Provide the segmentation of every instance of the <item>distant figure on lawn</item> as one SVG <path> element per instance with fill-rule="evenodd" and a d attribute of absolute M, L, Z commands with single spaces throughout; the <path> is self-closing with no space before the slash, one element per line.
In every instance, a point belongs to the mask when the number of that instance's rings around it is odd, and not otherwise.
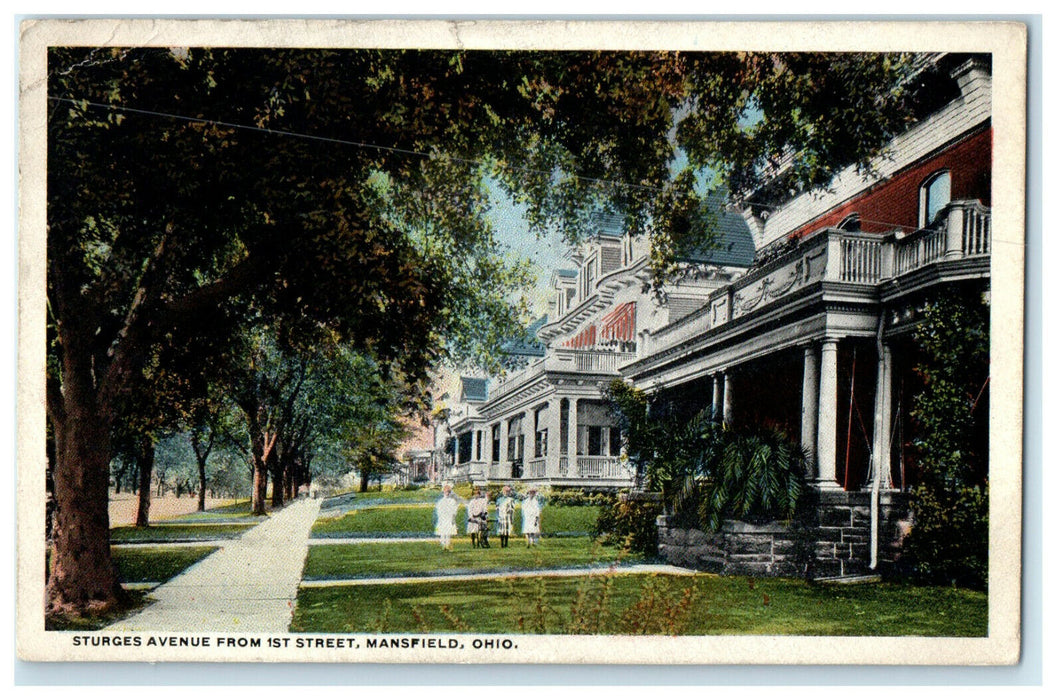
<path fill-rule="evenodd" d="M 508 547 L 508 541 L 510 536 L 514 534 L 514 516 L 516 508 L 516 501 L 511 486 L 506 485 L 496 500 L 497 516 L 497 533 L 500 538 L 500 546 L 504 548 Z"/>
<path fill-rule="evenodd" d="M 470 536 L 473 548 L 489 548 L 488 539 L 488 497 L 479 487 L 474 489 L 473 496 L 467 507 L 467 532 Z"/>
<path fill-rule="evenodd" d="M 538 543 L 541 527 L 541 512 L 542 508 L 540 498 L 535 488 L 531 488 L 528 492 L 522 503 L 522 530 L 526 537 L 526 547 L 536 546 Z"/>
<path fill-rule="evenodd" d="M 435 532 L 439 537 L 442 548 L 446 550 L 452 550 L 451 538 L 457 533 L 455 521 L 459 504 L 458 497 L 453 492 L 450 484 L 444 484 L 442 496 L 437 502 L 435 508 L 436 525 Z"/>

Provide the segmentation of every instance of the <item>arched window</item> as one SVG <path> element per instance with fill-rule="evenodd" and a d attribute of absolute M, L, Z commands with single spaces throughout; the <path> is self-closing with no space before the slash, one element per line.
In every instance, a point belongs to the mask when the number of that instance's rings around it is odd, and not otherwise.
<path fill-rule="evenodd" d="M 854 212 L 844 217 L 839 223 L 837 227 L 838 229 L 849 232 L 859 232 L 861 229 L 860 213 Z"/>
<path fill-rule="evenodd" d="M 939 171 L 923 182 L 920 193 L 920 214 L 919 225 L 921 229 L 933 224 L 939 214 L 949 203 L 951 196 L 951 190 L 950 171 Z"/>

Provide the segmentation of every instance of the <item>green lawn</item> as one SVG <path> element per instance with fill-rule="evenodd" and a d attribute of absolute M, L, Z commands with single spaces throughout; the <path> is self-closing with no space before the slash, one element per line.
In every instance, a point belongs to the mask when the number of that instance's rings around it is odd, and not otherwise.
<path fill-rule="evenodd" d="M 445 551 L 435 542 L 413 542 L 319 545 L 310 546 L 303 578 L 321 580 L 404 574 L 449 573 L 480 571 L 509 571 L 539 568 L 561 568 L 631 559 L 631 555 L 622 555 L 618 548 L 600 545 L 587 538 L 562 538 L 542 539 L 537 547 L 527 548 L 523 538 L 512 538 L 510 547 L 502 549 L 494 537 L 490 549 L 473 549 L 467 537 L 457 537 L 452 551 Z"/>
<path fill-rule="evenodd" d="M 245 521 L 256 523 L 264 520 L 269 516 L 261 515 L 253 515 L 250 511 L 250 501 L 244 500 L 231 505 L 215 508 L 199 512 L 193 512 L 166 519 L 165 522 L 170 523 L 226 521 Z"/>
<path fill-rule="evenodd" d="M 987 595 L 963 589 L 904 586 L 891 584 L 815 585 L 798 580 L 729 578 L 705 574 L 694 576 L 618 574 L 609 576 L 478 580 L 474 581 L 317 588 L 301 588 L 291 630 L 297 632 L 441 632 L 638 634 L 906 636 L 946 636 L 977 637 L 987 635 Z"/>
<path fill-rule="evenodd" d="M 177 548 L 171 547 L 125 549 L 127 548 L 112 548 L 112 555 L 118 570 L 119 578 L 123 583 L 157 582 L 161 583 L 167 581 L 216 550 L 216 547 L 203 546 Z"/>
<path fill-rule="evenodd" d="M 371 490 L 364 492 L 349 492 L 324 499 L 323 507 L 331 508 L 349 504 L 400 503 L 431 503 L 438 499 L 442 492 L 439 488 L 424 488 L 408 490 L 385 490 L 381 491 Z"/>
<path fill-rule="evenodd" d="M 236 538 L 255 525 L 255 520 L 245 523 L 207 524 L 174 524 L 158 523 L 146 528 L 140 528 L 128 526 L 113 528 L 110 534 L 112 543 L 133 542 L 186 541 L 200 541 Z"/>
<path fill-rule="evenodd" d="M 432 504 L 417 505 L 404 503 L 403 505 L 370 507 L 351 511 L 340 517 L 320 518 L 315 524 L 312 531 L 312 537 L 333 537 L 356 536 L 371 534 L 389 534 L 432 535 L 435 527 L 434 509 Z M 544 507 L 541 520 L 543 534 L 547 536 L 559 534 L 587 534 L 593 531 L 599 508 L 592 506 L 549 506 Z M 456 520 L 460 534 L 465 532 L 465 509 L 463 505 L 459 510 Z M 519 506 L 515 517 L 516 529 L 520 532 L 521 510 Z M 489 508 L 489 518 L 495 519 L 495 507 Z"/>
<path fill-rule="evenodd" d="M 112 548 L 112 555 L 122 583 L 166 582 L 217 549 L 206 545 L 193 547 L 139 548 L 134 549 Z M 126 590 L 124 601 L 114 609 L 102 614 L 94 614 L 85 616 L 57 615 L 46 615 L 45 626 L 46 630 L 84 631 L 99 630 L 130 615 L 152 601 L 147 591 Z"/>

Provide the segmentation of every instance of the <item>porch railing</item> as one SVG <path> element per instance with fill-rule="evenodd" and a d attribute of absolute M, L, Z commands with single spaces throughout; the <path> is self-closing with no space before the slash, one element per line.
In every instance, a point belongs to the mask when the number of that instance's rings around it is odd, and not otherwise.
<path fill-rule="evenodd" d="M 631 361 L 637 357 L 634 353 L 591 350 L 553 349 L 548 356 L 537 360 L 509 377 L 503 382 L 491 389 L 489 397 L 493 398 L 509 394 L 522 384 L 547 371 L 580 372 L 606 374 L 616 374 L 619 366 Z"/>
<path fill-rule="evenodd" d="M 530 478 L 546 478 L 546 464 L 547 460 L 544 458 L 537 458 L 529 461 L 525 477 Z"/>
<path fill-rule="evenodd" d="M 613 456 L 576 456 L 578 476 L 582 478 L 627 478 L 631 476 L 619 457 Z"/>
<path fill-rule="evenodd" d="M 721 288 L 710 295 L 705 306 L 692 314 L 651 334 L 643 349 L 648 354 L 677 345 L 702 333 L 748 315 L 771 303 L 817 283 L 832 282 L 863 286 L 874 286 L 942 260 L 989 256 L 991 243 L 990 209 L 975 201 L 956 201 L 948 205 L 940 226 L 921 230 L 903 237 L 842 231 L 837 229 L 825 229 L 800 242 L 791 251 L 768 264 L 752 270 L 731 284 Z"/>

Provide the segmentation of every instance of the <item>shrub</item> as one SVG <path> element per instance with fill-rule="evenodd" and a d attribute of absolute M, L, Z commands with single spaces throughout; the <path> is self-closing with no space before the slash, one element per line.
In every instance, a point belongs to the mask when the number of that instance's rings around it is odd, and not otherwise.
<path fill-rule="evenodd" d="M 913 416 L 918 433 L 914 440 L 920 472 L 920 483 L 913 491 L 913 530 L 904 542 L 901 565 L 917 582 L 954 584 L 986 590 L 988 561 L 988 514 L 986 393 L 989 382 L 989 318 L 987 305 L 975 295 L 940 297 L 922 308 L 923 320 L 913 335 L 921 356 L 915 367 L 924 385 L 914 398 Z"/>
<path fill-rule="evenodd" d="M 595 526 L 595 534 L 604 544 L 621 546 L 624 551 L 639 553 L 647 557 L 656 557 L 658 544 L 656 517 L 662 513 L 661 503 L 655 501 L 616 499 L 612 504 L 601 507 Z"/>
<path fill-rule="evenodd" d="M 561 506 L 602 506 L 612 504 L 615 499 L 611 494 L 600 492 L 589 492 L 580 490 L 566 489 L 552 490 L 548 496 L 548 503 L 552 505 Z"/>
<path fill-rule="evenodd" d="M 987 589 L 989 533 L 988 490 L 980 486 L 963 486 L 954 491 L 946 491 L 926 485 L 920 485 L 913 490 L 914 528 L 906 540 L 901 566 L 917 583 L 954 585 L 983 590 Z"/>

